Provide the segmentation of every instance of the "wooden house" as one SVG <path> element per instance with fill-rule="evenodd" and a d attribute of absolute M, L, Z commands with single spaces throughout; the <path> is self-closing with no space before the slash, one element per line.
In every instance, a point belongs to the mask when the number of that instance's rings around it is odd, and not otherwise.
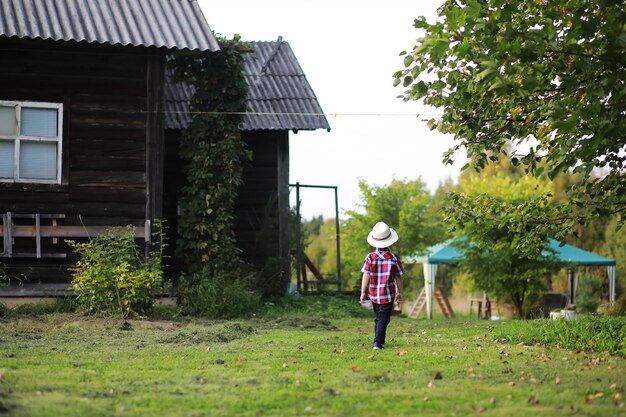
<path fill-rule="evenodd" d="M 65 238 L 86 239 L 115 226 L 136 225 L 138 239 L 149 240 L 155 220 L 166 219 L 174 235 L 169 244 L 175 243 L 177 192 L 182 180 L 177 154 L 177 140 L 188 121 L 186 110 L 191 92 L 188 87 L 168 83 L 165 70 L 166 56 L 180 52 L 217 51 L 219 47 L 195 0 L 100 0 L 92 2 L 77 0 L 0 0 L 0 212 L 2 216 L 0 270 L 27 285 L 0 289 L 0 296 L 57 295 L 67 289 L 68 269 L 77 259 L 65 242 Z M 254 42 L 254 52 L 249 55 L 245 70 L 250 89 L 249 105 L 251 112 L 241 129 L 255 158 L 245 168 L 244 183 L 237 205 L 236 236 L 245 256 L 254 261 L 270 257 L 288 258 L 287 229 L 288 199 L 289 131 L 328 128 L 328 124 L 287 42 Z M 270 245 L 256 246 L 259 233 L 269 224 Z"/>
<path fill-rule="evenodd" d="M 302 130 L 331 129 L 319 103 L 290 45 L 279 37 L 275 42 L 248 42 L 251 52 L 247 53 L 244 65 L 244 74 L 249 88 L 247 106 L 249 110 L 241 127 L 242 137 L 253 154 L 252 161 L 244 165 L 243 183 L 236 202 L 234 230 L 238 245 L 245 260 L 258 267 L 267 265 L 268 261 L 276 261 L 272 273 L 277 273 L 288 279 L 289 267 L 288 217 L 289 213 L 289 134 Z M 165 167 L 164 204 L 164 216 L 172 234 L 170 241 L 174 241 L 177 221 L 177 193 L 183 182 L 180 165 L 174 162 L 180 132 L 189 124 L 188 110 L 193 91 L 188 85 L 167 82 L 165 91 L 166 125 L 166 153 L 171 156 Z"/>
<path fill-rule="evenodd" d="M 0 266 L 5 274 L 19 277 L 24 283 L 68 283 L 67 267 L 77 260 L 64 242 L 65 238 L 85 238 L 101 233 L 106 227 L 131 225 L 137 226 L 139 236 L 149 240 L 153 221 L 162 217 L 164 154 L 164 88 L 166 55 L 179 51 L 217 51 L 219 46 L 195 0 L 101 0 L 90 2 L 79 0 L 0 0 L 0 213 L 2 217 L 2 247 Z M 24 285 L 18 292 L 42 293 Z"/>

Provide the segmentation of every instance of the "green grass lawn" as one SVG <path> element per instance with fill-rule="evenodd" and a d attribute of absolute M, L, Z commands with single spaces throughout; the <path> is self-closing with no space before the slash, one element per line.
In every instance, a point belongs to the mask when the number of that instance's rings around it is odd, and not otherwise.
<path fill-rule="evenodd" d="M 498 336 L 513 327 L 513 322 L 488 322 L 465 318 L 432 321 L 393 317 L 389 330 L 387 349 L 374 352 L 371 348 L 373 322 L 368 312 L 353 310 L 342 313 L 343 301 L 334 306 L 332 301 L 313 306 L 307 301 L 291 309 L 276 304 L 258 317 L 227 321 L 134 321 L 123 327 L 120 321 L 88 318 L 74 314 L 56 314 L 32 317 L 14 315 L 0 323 L 0 414 L 15 416 L 426 416 L 464 416 L 478 414 L 489 416 L 626 416 L 622 387 L 626 386 L 626 360 L 620 356 L 506 342 Z"/>

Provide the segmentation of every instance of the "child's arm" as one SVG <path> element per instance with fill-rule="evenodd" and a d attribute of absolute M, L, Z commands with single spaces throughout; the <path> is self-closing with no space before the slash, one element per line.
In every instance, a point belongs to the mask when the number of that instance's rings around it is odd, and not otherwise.
<path fill-rule="evenodd" d="M 395 278 L 396 282 L 397 289 L 396 300 L 400 303 L 404 302 L 403 301 L 403 297 L 402 292 L 403 294 L 402 276 L 398 275 L 397 274 Z"/>
<path fill-rule="evenodd" d="M 369 273 L 365 272 L 362 277 L 361 290 L 360 302 L 362 303 L 366 301 L 369 285 L 370 276 Z"/>

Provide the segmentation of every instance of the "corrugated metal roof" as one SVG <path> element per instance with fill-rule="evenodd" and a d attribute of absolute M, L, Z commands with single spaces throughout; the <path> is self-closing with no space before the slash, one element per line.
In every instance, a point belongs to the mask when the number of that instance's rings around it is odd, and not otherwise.
<path fill-rule="evenodd" d="M 183 49 L 207 51 L 219 51 L 219 46 L 196 0 L 0 0 L 0 36 L 61 41 L 71 41 L 128 46 L 128 45 L 174 49 Z"/>
<path fill-rule="evenodd" d="M 310 85 L 291 48 L 287 42 L 280 40 L 276 42 L 249 42 L 253 52 L 248 53 L 244 65 L 244 74 L 249 87 L 249 94 L 247 104 L 249 111 L 244 120 L 241 130 L 301 130 L 330 129 L 328 122 Z M 166 129 L 183 129 L 188 125 L 189 119 L 186 114 L 193 91 L 192 87 L 182 84 L 171 84 L 168 79 L 165 91 Z"/>

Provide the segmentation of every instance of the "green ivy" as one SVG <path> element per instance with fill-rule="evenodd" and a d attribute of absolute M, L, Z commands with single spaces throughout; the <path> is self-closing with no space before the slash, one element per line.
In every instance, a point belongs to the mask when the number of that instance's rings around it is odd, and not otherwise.
<path fill-rule="evenodd" d="M 191 122 L 181 136 L 179 152 L 184 165 L 186 184 L 180 192 L 181 217 L 179 221 L 180 237 L 177 243 L 178 256 L 185 261 L 190 272 L 204 271 L 210 275 L 218 275 L 231 270 L 238 261 L 239 252 L 236 248 L 233 230 L 234 204 L 238 187 L 242 181 L 242 162 L 252 158 L 242 139 L 239 128 L 246 110 L 247 89 L 243 69 L 245 47 L 237 36 L 232 40 L 219 39 L 221 51 L 196 55 L 178 55 L 169 64 L 175 82 L 184 82 L 194 87 L 195 92 L 190 105 Z"/>

